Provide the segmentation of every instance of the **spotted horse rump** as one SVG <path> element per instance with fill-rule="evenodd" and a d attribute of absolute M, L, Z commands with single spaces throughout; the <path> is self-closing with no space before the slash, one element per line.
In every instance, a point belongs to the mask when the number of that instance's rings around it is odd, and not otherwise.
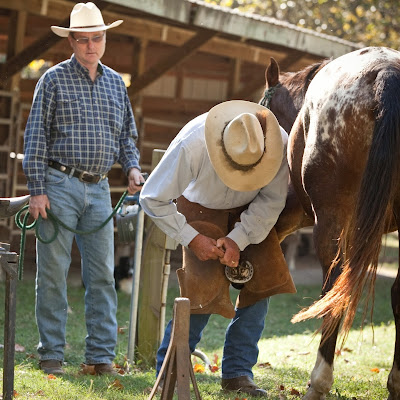
<path fill-rule="evenodd" d="M 273 58 L 266 71 L 266 94 L 260 102 L 272 110 L 283 127 L 289 132 L 288 159 L 290 170 L 290 184 L 286 205 L 275 227 L 281 241 L 289 234 L 304 226 L 312 226 L 316 254 L 321 264 L 324 280 L 321 299 L 293 317 L 294 322 L 317 317 L 323 319 L 321 327 L 322 336 L 308 390 L 304 396 L 306 400 L 324 400 L 333 385 L 333 363 L 338 334 L 342 337 L 341 345 L 345 342 L 364 289 L 373 295 L 382 235 L 400 229 L 400 52 L 385 47 L 369 47 L 352 52 L 335 59 L 311 65 L 301 71 L 280 74 L 279 66 Z M 390 400 L 400 400 L 400 338 L 396 337 L 394 360 L 387 384 Z M 398 276 L 392 287 L 392 304 L 396 329 L 400 330 L 400 289 Z"/>

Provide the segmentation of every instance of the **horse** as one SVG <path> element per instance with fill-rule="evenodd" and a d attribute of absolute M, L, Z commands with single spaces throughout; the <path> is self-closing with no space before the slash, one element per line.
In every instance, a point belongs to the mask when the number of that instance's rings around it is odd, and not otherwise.
<path fill-rule="evenodd" d="M 265 73 L 266 81 L 265 95 L 259 102 L 271 109 L 284 129 L 289 132 L 288 155 L 290 182 L 286 205 L 275 227 L 281 241 L 289 234 L 302 227 L 313 226 L 313 237 L 316 254 L 322 266 L 324 281 L 320 299 L 294 316 L 293 322 L 315 317 L 322 318 L 321 335 L 317 356 L 307 391 L 303 398 L 307 400 L 324 400 L 333 385 L 333 362 L 338 336 L 346 340 L 364 289 L 368 292 L 363 312 L 372 298 L 383 234 L 400 229 L 400 52 L 384 47 L 367 47 L 336 58 L 311 65 L 296 73 L 288 72 L 281 74 L 277 63 L 273 58 Z M 396 342 L 392 368 L 388 377 L 387 386 L 390 400 L 400 400 L 400 279 L 398 274 L 391 289 L 392 306 L 396 330 Z"/>

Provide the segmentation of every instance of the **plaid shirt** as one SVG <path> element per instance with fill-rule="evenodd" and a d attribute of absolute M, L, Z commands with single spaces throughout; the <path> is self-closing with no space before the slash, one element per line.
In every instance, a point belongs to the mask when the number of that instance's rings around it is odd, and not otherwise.
<path fill-rule="evenodd" d="M 119 162 L 126 175 L 131 167 L 139 168 L 139 153 L 135 145 L 137 134 L 134 117 L 126 88 L 120 76 L 110 68 L 99 62 L 98 75 L 94 82 L 90 79 L 88 71 L 73 56 L 69 59 L 49 69 L 39 80 L 35 89 L 32 106 L 25 131 L 23 168 L 28 182 L 28 188 L 31 195 L 45 194 L 45 175 L 50 159 L 71 167 L 97 174 L 106 174 L 115 162 Z"/>

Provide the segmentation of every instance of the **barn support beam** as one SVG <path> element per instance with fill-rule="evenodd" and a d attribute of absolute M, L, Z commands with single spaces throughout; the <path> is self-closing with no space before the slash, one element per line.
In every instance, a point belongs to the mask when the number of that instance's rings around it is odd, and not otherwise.
<path fill-rule="evenodd" d="M 242 62 L 238 59 L 236 58 L 231 61 L 231 72 L 230 72 L 228 89 L 227 98 L 228 100 L 232 99 L 235 93 L 239 91 L 240 85 L 241 68 Z"/>
<path fill-rule="evenodd" d="M 140 76 L 144 73 L 145 70 L 146 52 L 148 41 L 144 39 L 133 38 L 133 57 L 132 62 L 131 83 L 135 81 Z M 143 110 L 143 97 L 142 93 L 136 93 L 129 97 L 132 104 L 135 117 L 136 125 L 138 133 L 138 140 L 137 144 L 140 154 L 142 154 L 142 144 L 144 137 Z"/>
<path fill-rule="evenodd" d="M 10 17 L 7 51 L 7 59 L 11 58 L 23 49 L 23 47 L 25 32 L 27 16 L 27 11 L 12 11 Z M 11 90 L 18 89 L 20 77 L 20 73 L 14 75 L 12 79 L 6 82 L 1 80 L 0 83 L 1 88 L 7 90 Z"/>
<path fill-rule="evenodd" d="M 175 66 L 182 62 L 198 50 L 203 45 L 209 41 L 217 33 L 213 31 L 205 30 L 198 33 L 186 42 L 180 47 L 171 52 L 170 54 L 148 70 L 143 74 L 129 87 L 128 92 L 130 97 L 143 89 L 155 81 L 169 70 Z"/>
<path fill-rule="evenodd" d="M 27 47 L 20 52 L 11 57 L 6 63 L 1 65 L 0 74 L 0 80 L 3 82 L 7 82 L 17 73 L 24 67 L 34 60 L 47 50 L 58 42 L 58 41 L 62 39 L 51 31 L 44 35 Z M 61 22 L 61 26 L 66 26 L 69 22 L 69 17 Z"/>
<path fill-rule="evenodd" d="M 264 75 L 257 76 L 243 87 L 232 95 L 232 99 L 249 99 L 258 91 L 260 91 L 260 96 L 263 87 L 265 86 L 265 79 Z M 285 57 L 279 61 L 279 65 L 282 70 L 285 71 L 290 69 L 290 66 L 294 64 L 302 57 L 301 52 L 294 51 L 293 53 Z"/>

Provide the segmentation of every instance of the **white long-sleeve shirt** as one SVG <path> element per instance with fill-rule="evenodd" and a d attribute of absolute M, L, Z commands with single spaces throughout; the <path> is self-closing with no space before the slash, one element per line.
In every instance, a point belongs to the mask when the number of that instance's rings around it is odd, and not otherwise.
<path fill-rule="evenodd" d="M 174 200 L 182 195 L 190 201 L 211 209 L 230 209 L 249 204 L 248 208 L 241 214 L 240 221 L 235 224 L 234 228 L 227 236 L 236 242 L 241 252 L 250 244 L 257 244 L 265 239 L 276 222 L 285 204 L 288 186 L 288 169 L 286 153 L 288 136 L 282 127 L 281 132 L 284 145 L 283 161 L 274 179 L 266 186 L 258 190 L 242 192 L 233 190 L 226 186 L 217 175 L 211 164 L 206 147 L 204 131 L 205 122 L 208 113 L 204 113 L 186 124 L 171 143 L 161 160 L 148 179 L 141 191 L 140 198 L 140 203 L 144 211 L 150 216 L 157 226 L 169 236 L 184 246 L 188 245 L 195 236 L 199 233 L 187 223 L 185 216 L 178 212 Z"/>

